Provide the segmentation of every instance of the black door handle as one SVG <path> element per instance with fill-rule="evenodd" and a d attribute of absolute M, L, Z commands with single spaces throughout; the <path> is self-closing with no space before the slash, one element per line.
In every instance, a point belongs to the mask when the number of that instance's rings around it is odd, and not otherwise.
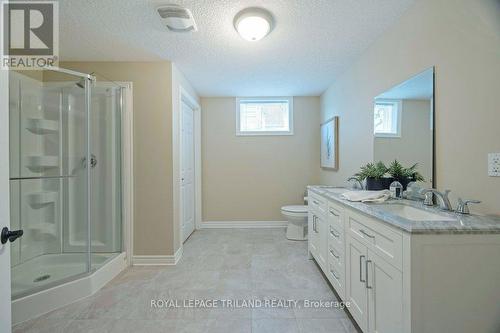
<path fill-rule="evenodd" d="M 4 227 L 1 232 L 1 243 L 4 244 L 8 241 L 12 242 L 23 235 L 23 230 L 19 230 L 11 231 L 6 227 Z"/>

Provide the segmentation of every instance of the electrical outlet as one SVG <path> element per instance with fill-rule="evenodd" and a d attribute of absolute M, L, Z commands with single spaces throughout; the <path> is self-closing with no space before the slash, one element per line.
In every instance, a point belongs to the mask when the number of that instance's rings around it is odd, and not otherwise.
<path fill-rule="evenodd" d="M 492 177 L 500 177 L 500 153 L 492 153 L 488 154 L 488 175 Z"/>

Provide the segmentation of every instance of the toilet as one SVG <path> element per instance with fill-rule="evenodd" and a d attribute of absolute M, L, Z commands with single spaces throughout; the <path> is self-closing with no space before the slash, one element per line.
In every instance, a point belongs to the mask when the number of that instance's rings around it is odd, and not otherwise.
<path fill-rule="evenodd" d="M 287 219 L 288 223 L 286 233 L 286 238 L 290 240 L 307 240 L 307 233 L 308 205 L 291 205 L 289 206 L 282 206 L 281 211 L 282 215 Z"/>

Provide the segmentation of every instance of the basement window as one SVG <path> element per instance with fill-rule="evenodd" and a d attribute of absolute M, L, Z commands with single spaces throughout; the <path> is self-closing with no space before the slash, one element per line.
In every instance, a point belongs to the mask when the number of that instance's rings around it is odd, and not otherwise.
<path fill-rule="evenodd" d="M 291 97 L 266 97 L 264 98 L 237 98 L 236 103 L 236 135 L 242 136 L 249 135 L 293 135 L 293 101 Z"/>
<path fill-rule="evenodd" d="M 401 101 L 397 100 L 378 100 L 375 102 L 374 113 L 374 133 L 375 137 L 395 137 L 393 138 L 401 137 Z"/>

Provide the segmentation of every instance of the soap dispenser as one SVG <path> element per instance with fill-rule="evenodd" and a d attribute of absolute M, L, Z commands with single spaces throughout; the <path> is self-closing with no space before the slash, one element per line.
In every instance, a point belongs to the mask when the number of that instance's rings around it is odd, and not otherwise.
<path fill-rule="evenodd" d="M 391 198 L 398 199 L 402 199 L 403 195 L 403 187 L 401 183 L 397 181 L 395 181 L 390 184 L 390 188 Z"/>

